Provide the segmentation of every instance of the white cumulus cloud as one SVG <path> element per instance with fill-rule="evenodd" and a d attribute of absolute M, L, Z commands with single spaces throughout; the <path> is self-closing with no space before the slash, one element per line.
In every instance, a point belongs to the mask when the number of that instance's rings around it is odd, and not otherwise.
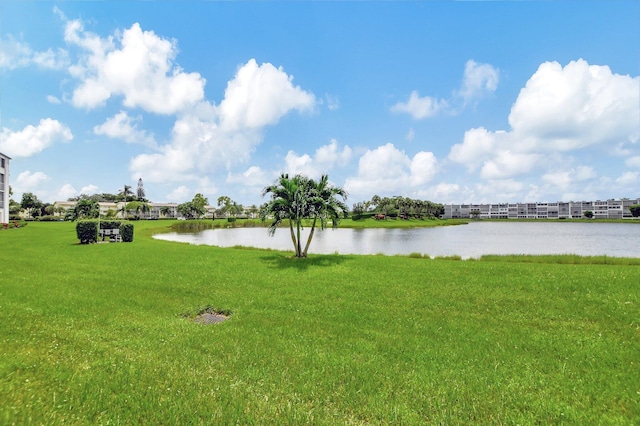
<path fill-rule="evenodd" d="M 180 203 L 188 201 L 192 199 L 194 194 L 190 190 L 187 186 L 181 185 L 173 190 L 168 195 L 167 193 L 166 199 L 170 202 L 176 202 Z"/>
<path fill-rule="evenodd" d="M 515 102 L 509 115 L 510 131 L 492 131 L 482 128 L 469 129 L 464 135 L 463 142 L 452 147 L 448 157 L 451 161 L 465 165 L 471 173 L 480 169 L 480 177 L 487 179 L 502 179 L 546 169 L 563 163 L 562 155 L 583 150 L 596 145 L 616 147 L 621 143 L 636 143 L 640 134 L 640 77 L 614 74 L 607 66 L 589 65 L 585 60 L 577 60 L 563 67 L 555 61 L 542 64 L 525 85 Z M 634 164 L 634 160 L 630 159 L 627 164 Z"/>
<path fill-rule="evenodd" d="M 407 113 L 417 120 L 433 116 L 437 114 L 441 111 L 447 109 L 448 105 L 447 101 L 443 99 L 439 99 L 427 96 L 421 97 L 418 92 L 414 90 L 410 95 L 409 99 L 405 102 L 399 102 L 391 107 L 391 112 L 402 113 Z"/>
<path fill-rule="evenodd" d="M 12 70 L 27 67 L 34 65 L 40 68 L 57 70 L 66 67 L 69 61 L 68 52 L 63 49 L 59 49 L 55 51 L 51 49 L 44 51 L 35 51 L 26 43 L 15 39 L 10 36 L 5 39 L 0 41 L 0 69 L 7 69 Z"/>
<path fill-rule="evenodd" d="M 303 174 L 313 178 L 319 178 L 322 174 L 326 174 L 333 168 L 337 166 L 344 166 L 351 160 L 352 154 L 352 149 L 348 146 L 344 146 L 341 150 L 338 146 L 337 140 L 333 139 L 329 144 L 322 146 L 316 150 L 313 157 L 307 154 L 298 155 L 293 151 L 289 151 L 285 158 L 285 172 L 291 175 L 299 174 Z"/>
<path fill-rule="evenodd" d="M 252 166 L 242 173 L 236 174 L 229 173 L 226 182 L 233 184 L 240 184 L 245 187 L 263 187 L 272 180 L 273 176 L 269 176 L 267 172 L 257 166 Z"/>
<path fill-rule="evenodd" d="M 54 197 L 56 201 L 65 201 L 70 198 L 79 195 L 78 192 L 72 185 L 67 183 L 63 185 L 63 186 L 59 188 Z"/>
<path fill-rule="evenodd" d="M 37 189 L 44 183 L 50 180 L 51 178 L 43 172 L 35 172 L 33 173 L 28 170 L 20 173 L 17 177 L 15 184 L 16 192 L 29 192 Z"/>
<path fill-rule="evenodd" d="M 474 100 L 482 97 L 496 90 L 499 82 L 499 70 L 489 64 L 482 64 L 478 63 L 473 60 L 468 60 L 465 66 L 464 76 L 462 86 L 458 92 L 458 96 L 462 97 L 465 105 Z"/>
<path fill-rule="evenodd" d="M 640 172 L 635 171 L 637 172 L 626 172 L 624 173 L 615 180 L 617 184 L 633 186 L 633 187 L 637 188 L 640 183 Z"/>
<path fill-rule="evenodd" d="M 438 161 L 431 152 L 419 152 L 411 159 L 405 152 L 397 149 L 393 144 L 389 143 L 372 150 L 367 150 L 359 160 L 358 173 L 356 177 L 347 178 L 344 187 L 349 193 L 358 195 L 363 198 L 369 198 L 375 194 L 381 195 L 399 193 L 407 194 L 410 190 L 417 191 L 423 185 L 427 183 L 434 177 L 438 167 Z"/>
<path fill-rule="evenodd" d="M 111 138 L 120 139 L 128 143 L 137 143 L 153 147 L 157 145 L 152 135 L 147 134 L 146 131 L 137 129 L 137 124 L 141 121 L 141 117 L 130 117 L 127 112 L 122 111 L 112 117 L 107 119 L 103 124 L 94 127 L 94 133 L 100 135 L 105 135 Z"/>
<path fill-rule="evenodd" d="M 640 168 L 640 156 L 632 156 L 634 157 L 627 158 L 625 161 L 625 165 L 628 167 Z"/>
<path fill-rule="evenodd" d="M 252 58 L 244 66 L 240 67 L 235 77 L 228 82 L 224 98 L 218 107 L 205 102 L 200 103 L 198 107 L 182 115 L 174 124 L 170 143 L 159 147 L 158 152 L 150 154 L 142 154 L 132 159 L 130 169 L 135 176 L 141 176 L 152 182 L 162 182 L 196 179 L 199 174 L 231 169 L 235 165 L 246 163 L 257 145 L 262 141 L 262 134 L 264 127 L 276 124 L 283 116 L 292 111 L 305 111 L 313 109 L 315 96 L 292 84 L 292 78 L 281 69 L 269 64 L 258 65 Z"/>
<path fill-rule="evenodd" d="M 400 113 L 406 113 L 412 116 L 413 119 L 418 120 L 435 116 L 440 113 L 456 114 L 465 108 L 470 102 L 478 100 L 495 91 L 499 82 L 499 70 L 490 64 L 478 63 L 473 60 L 468 60 L 465 67 L 461 88 L 453 91 L 449 99 L 445 99 L 428 96 L 420 96 L 417 90 L 413 90 L 406 102 L 399 102 L 391 107 L 391 112 Z"/>
<path fill-rule="evenodd" d="M 38 153 L 57 142 L 68 142 L 72 140 L 73 136 L 70 129 L 65 125 L 56 120 L 49 118 L 40 120 L 38 126 L 29 125 L 19 131 L 13 131 L 5 127 L 0 134 L 0 150 L 11 157 L 28 157 Z"/>
<path fill-rule="evenodd" d="M 178 50 L 176 41 L 164 39 L 151 31 L 143 31 L 138 23 L 105 39 L 85 30 L 82 21 L 75 20 L 66 22 L 65 40 L 70 44 L 80 47 L 84 52 L 80 61 L 69 68 L 70 74 L 78 80 L 78 86 L 73 90 L 72 102 L 75 106 L 90 109 L 100 106 L 113 96 L 123 96 L 123 106 L 130 108 L 140 107 L 146 111 L 161 114 L 173 114 L 192 106 L 203 99 L 205 81 L 199 73 L 188 73 L 174 63 Z"/>
<path fill-rule="evenodd" d="M 625 141 L 634 142 L 640 138 L 640 77 L 633 78 L 627 75 L 613 74 L 608 66 L 589 65 L 585 60 L 572 61 L 563 68 L 558 62 L 544 62 L 529 80 L 518 96 L 509 116 L 509 122 L 514 132 L 521 138 L 526 138 L 523 148 L 562 151 L 567 151 L 597 144 L 614 143 Z"/>
<path fill-rule="evenodd" d="M 258 65 L 255 59 L 250 59 L 246 64 L 240 67 L 234 79 L 229 82 L 225 91 L 225 96 L 219 107 L 220 121 L 226 131 L 233 131 L 245 129 L 254 129 L 277 123 L 282 117 L 292 110 L 304 111 L 313 109 L 315 102 L 315 96 L 292 84 L 293 77 L 286 74 L 281 67 L 277 68 L 269 63 Z"/>

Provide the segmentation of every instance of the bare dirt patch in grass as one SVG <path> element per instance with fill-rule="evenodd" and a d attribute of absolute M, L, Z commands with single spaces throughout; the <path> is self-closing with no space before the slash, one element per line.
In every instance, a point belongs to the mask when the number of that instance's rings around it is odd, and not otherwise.
<path fill-rule="evenodd" d="M 210 324 L 215 324 L 220 323 L 230 318 L 226 315 L 216 313 L 212 313 L 206 312 L 198 315 L 194 320 L 194 322 L 207 325 Z"/>
<path fill-rule="evenodd" d="M 182 316 L 189 319 L 195 323 L 207 325 L 212 324 L 217 324 L 225 321 L 229 319 L 231 315 L 231 310 L 226 310 L 218 309 L 208 306 L 204 308 L 197 309 L 194 315 L 194 311 L 189 312 L 185 312 Z"/>

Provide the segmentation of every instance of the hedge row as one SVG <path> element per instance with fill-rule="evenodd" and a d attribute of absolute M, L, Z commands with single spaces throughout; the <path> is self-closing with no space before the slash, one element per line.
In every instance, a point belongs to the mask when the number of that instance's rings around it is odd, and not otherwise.
<path fill-rule="evenodd" d="M 125 222 L 116 221 L 82 220 L 77 222 L 76 229 L 77 236 L 81 243 L 84 244 L 96 243 L 98 239 L 98 229 L 119 229 L 121 237 L 123 242 L 133 242 L 134 228 L 133 224 Z"/>

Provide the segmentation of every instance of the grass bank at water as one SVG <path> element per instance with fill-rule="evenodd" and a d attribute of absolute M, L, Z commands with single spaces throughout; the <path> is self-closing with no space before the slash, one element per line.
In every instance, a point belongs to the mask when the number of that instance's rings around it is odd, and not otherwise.
<path fill-rule="evenodd" d="M 180 244 L 150 239 L 155 227 L 169 225 L 163 222 L 138 222 L 134 242 L 77 246 L 73 223 L 37 223 L 0 233 L 0 424 L 440 424 L 635 424 L 640 423 L 640 315 L 640 269 L 637 265 L 534 263 L 502 261 L 499 257 L 478 261 L 431 260 L 392 256 L 314 255 L 307 259 L 294 259 L 289 253 Z M 183 316 L 206 306 L 232 313 L 229 320 L 215 325 L 198 325 Z"/>
<path fill-rule="evenodd" d="M 470 220 L 460 219 L 411 219 L 407 220 L 392 218 L 394 219 L 377 220 L 370 218 L 357 220 L 345 219 L 340 221 L 339 228 L 357 228 L 361 229 L 378 228 L 407 228 L 447 226 L 467 224 Z M 246 227 L 250 228 L 257 227 L 269 227 L 270 221 L 263 222 L 258 219 L 239 219 L 232 221 L 225 219 L 216 219 L 214 220 L 199 220 L 177 221 L 167 222 L 171 224 L 171 230 L 187 232 L 197 232 L 203 230 L 210 229 Z M 311 220 L 306 220 L 304 226 L 311 227 Z M 288 222 L 284 220 L 283 227 L 288 227 Z"/>

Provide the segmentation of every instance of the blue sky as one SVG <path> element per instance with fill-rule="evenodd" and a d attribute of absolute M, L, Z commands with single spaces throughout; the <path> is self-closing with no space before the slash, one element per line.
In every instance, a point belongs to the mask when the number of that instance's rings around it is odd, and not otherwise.
<path fill-rule="evenodd" d="M 328 174 L 331 181 L 349 192 L 348 205 L 377 196 L 399 195 L 444 203 L 582 200 L 640 196 L 640 5 L 637 1 L 479 2 L 56 2 L 4 0 L 0 4 L 0 151 L 12 157 L 10 179 L 17 202 L 23 192 L 33 192 L 44 201 L 64 200 L 81 193 L 114 192 L 143 178 L 147 197 L 156 202 L 184 202 L 200 191 L 213 203 L 223 194 L 244 205 L 262 204 L 261 190 L 281 173 Z"/>

